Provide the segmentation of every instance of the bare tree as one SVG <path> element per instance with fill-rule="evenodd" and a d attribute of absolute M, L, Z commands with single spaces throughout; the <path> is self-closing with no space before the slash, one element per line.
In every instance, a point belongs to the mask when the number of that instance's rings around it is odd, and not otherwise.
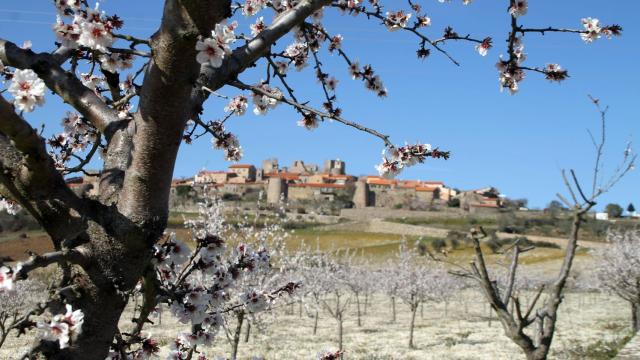
<path fill-rule="evenodd" d="M 10 81 L 6 94 L 0 95 L 0 192 L 7 202 L 18 203 L 36 218 L 50 237 L 56 252 L 34 255 L 20 268 L 5 272 L 14 280 L 25 278 L 33 269 L 58 263 L 65 275 L 60 288 L 74 287 L 74 296 L 61 299 L 84 313 L 84 328 L 70 346 L 62 349 L 44 338 L 31 352 L 31 358 L 104 359 L 111 345 L 126 343 L 116 325 L 139 279 L 150 278 L 156 271 L 152 263 L 154 244 L 161 240 L 167 224 L 169 191 L 180 142 L 211 134 L 215 148 L 222 149 L 229 160 L 238 160 L 243 153 L 236 137 L 224 129 L 225 120 L 245 113 L 249 98 L 243 94 L 231 97 L 219 93 L 223 87 L 246 91 L 253 100 L 254 113 L 263 114 L 279 104 L 288 104 L 301 116 L 300 125 L 310 129 L 329 119 L 382 139 L 388 152 L 379 167 L 381 174 L 394 175 L 404 167 L 433 158 L 447 158 L 450 153 L 422 144 L 395 147 L 386 135 L 344 118 L 335 103 L 335 80 L 322 66 L 320 47 L 339 55 L 350 69 L 351 75 L 379 96 L 388 95 L 382 81 L 370 65 L 360 66 L 342 47 L 342 37 L 325 28 L 320 21 L 323 8 L 366 18 L 416 38 L 419 57 L 427 57 L 432 50 L 459 64 L 442 46 L 453 41 L 470 42 L 482 56 L 492 47 L 492 39 L 458 34 L 449 26 L 442 36 L 431 37 L 426 29 L 431 22 L 420 6 L 411 1 L 385 13 L 381 1 L 343 0 L 247 0 L 237 5 L 228 0 L 165 0 L 159 28 L 149 38 L 138 38 L 119 32 L 124 23 L 117 15 L 108 15 L 84 0 L 54 1 L 59 17 L 55 24 L 56 47 L 47 52 L 36 52 L 0 38 L 0 71 Z M 552 32 L 575 33 L 589 43 L 602 36 L 618 35 L 622 29 L 618 25 L 601 26 L 596 19 L 583 19 L 583 29 L 564 29 L 552 27 L 530 28 L 518 24 L 528 8 L 525 0 L 509 0 L 510 27 L 506 57 L 499 62 L 499 78 L 502 86 L 515 93 L 528 70 L 555 82 L 567 78 L 567 72 L 554 64 L 543 67 L 525 67 L 521 35 Z M 65 131 L 47 141 L 28 123 L 27 114 L 44 104 L 46 87 L 74 110 L 63 121 Z M 305 99 L 298 99 L 285 74 L 290 66 L 301 68 L 310 61 L 324 96 L 322 109 L 315 108 Z M 100 177 L 96 198 L 76 194 L 66 185 L 64 176 L 79 173 Z M 200 118 L 207 99 L 212 95 L 230 100 L 221 119 L 210 121 Z M 260 12 L 274 14 L 269 24 L 259 17 L 251 27 L 251 36 L 235 34 L 237 24 L 228 20 L 239 15 L 253 16 Z M 102 155 L 102 170 L 97 174 L 84 170 L 97 153 Z M 262 67 L 265 80 L 246 80 L 245 69 Z M 294 42 L 280 49 L 288 34 L 293 34 Z M 156 296 L 157 291 L 145 291 L 146 296 Z"/>
<path fill-rule="evenodd" d="M 598 269 L 598 276 L 601 288 L 612 292 L 629 303 L 631 307 L 632 330 L 637 333 L 640 329 L 640 229 L 624 231 L 620 230 L 611 232 L 608 236 L 609 245 L 598 253 L 599 264 Z"/>
<path fill-rule="evenodd" d="M 475 257 L 471 264 L 471 270 L 455 270 L 455 274 L 476 280 L 480 286 L 486 300 L 497 314 L 507 336 L 522 349 L 527 358 L 533 360 L 546 359 L 549 353 L 556 328 L 559 308 L 563 300 L 563 294 L 568 281 L 577 247 L 581 226 L 599 197 L 610 189 L 631 170 L 633 170 L 636 157 L 632 152 L 629 145 L 625 148 L 622 162 L 606 182 L 600 184 L 599 179 L 604 154 L 606 119 L 606 109 L 600 107 L 599 100 L 591 98 L 601 116 L 601 136 L 599 141 L 592 135 L 593 144 L 595 148 L 595 161 L 591 196 L 587 195 L 574 170 L 570 170 L 571 180 L 563 169 L 562 174 L 567 189 L 572 201 L 557 193 L 558 198 L 572 210 L 572 229 L 565 250 L 562 265 L 552 282 L 546 286 L 541 285 L 528 305 L 523 303 L 518 295 L 514 291 L 520 255 L 527 251 L 533 250 L 533 247 L 523 247 L 517 239 L 507 251 L 511 251 L 511 259 L 505 286 L 501 289 L 489 272 L 481 245 L 481 239 L 488 237 L 482 227 L 472 229 L 470 236 L 475 250 Z M 530 325 L 535 325 L 533 337 L 524 332 Z M 544 292 L 545 296 L 544 304 L 536 307 Z"/>

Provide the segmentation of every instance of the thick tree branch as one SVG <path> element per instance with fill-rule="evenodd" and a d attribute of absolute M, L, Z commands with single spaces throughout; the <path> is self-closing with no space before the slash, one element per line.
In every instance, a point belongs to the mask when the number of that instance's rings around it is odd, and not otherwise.
<path fill-rule="evenodd" d="M 80 80 L 73 74 L 64 70 L 59 64 L 60 59 L 48 53 L 35 53 L 30 50 L 25 50 L 6 40 L 0 38 L 0 60 L 6 65 L 22 69 L 31 69 L 39 75 L 50 89 L 60 96 L 64 101 L 72 106 L 86 118 L 101 132 L 109 139 L 120 122 L 117 115 L 117 111 L 111 108 L 91 90 L 82 84 Z"/>
<path fill-rule="evenodd" d="M 293 28 L 302 24 L 305 19 L 324 6 L 330 4 L 332 0 L 301 0 L 297 6 L 292 9 L 277 16 L 270 26 L 259 34 L 245 45 L 234 50 L 231 56 L 226 58 L 221 67 L 215 69 L 209 66 L 203 65 L 197 86 L 192 95 L 191 99 L 193 108 L 191 118 L 193 118 L 202 111 L 202 105 L 208 96 L 208 92 L 202 90 L 203 85 L 214 91 L 219 89 L 228 81 L 235 77 L 251 65 L 261 57 L 267 54 L 270 47 L 278 40 L 290 32 Z"/>
<path fill-rule="evenodd" d="M 39 135 L 26 121 L 16 114 L 12 105 L 0 95 L 0 171 L 0 181 L 12 198 L 22 204 L 39 222 L 51 236 L 56 246 L 65 238 L 72 238 L 83 228 L 76 223 L 79 219 L 73 214 L 85 207 L 84 201 L 76 196 L 66 185 L 62 176 L 56 169 L 52 158 L 47 154 L 44 141 Z"/>

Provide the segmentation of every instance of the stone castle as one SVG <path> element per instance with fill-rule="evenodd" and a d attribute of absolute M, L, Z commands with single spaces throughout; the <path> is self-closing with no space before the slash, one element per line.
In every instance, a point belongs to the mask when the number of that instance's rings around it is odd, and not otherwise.
<path fill-rule="evenodd" d="M 316 164 L 308 164 L 301 160 L 294 161 L 290 167 L 281 167 L 277 159 L 267 159 L 262 162 L 262 167 L 258 168 L 250 164 L 232 164 L 224 171 L 214 171 L 202 170 L 192 178 L 173 180 L 171 188 L 172 198 L 187 195 L 197 198 L 203 196 L 206 189 L 229 199 L 261 199 L 265 193 L 267 204 L 277 204 L 283 199 L 293 204 L 313 201 L 323 203 L 339 202 L 338 206 L 360 208 L 374 207 L 383 208 L 401 208 L 413 210 L 425 210 L 449 205 L 455 199 L 458 207 L 468 211 L 490 211 L 498 209 L 502 206 L 502 200 L 499 192 L 493 187 L 467 191 L 461 191 L 448 187 L 440 181 L 406 180 L 388 179 L 377 176 L 363 176 L 357 177 L 346 173 L 346 163 L 338 159 L 325 161 L 322 168 Z M 97 196 L 98 178 L 87 176 L 67 179 L 68 185 L 75 191 L 87 196 Z"/>
<path fill-rule="evenodd" d="M 288 167 L 281 167 L 277 159 L 265 159 L 260 169 L 250 164 L 231 164 L 226 171 L 199 171 L 194 178 L 173 180 L 172 193 L 176 194 L 178 187 L 187 187 L 200 194 L 204 188 L 216 190 L 219 194 L 241 198 L 251 194 L 266 194 L 266 203 L 275 204 L 285 199 L 290 203 L 313 201 L 332 202 L 339 199 L 348 202 L 347 206 L 358 208 L 372 207 L 393 208 L 422 209 L 446 205 L 451 200 L 458 199 L 461 208 L 468 210 L 498 209 L 501 205 L 501 199 L 497 190 L 493 188 L 489 188 L 467 191 L 459 191 L 449 187 L 440 181 L 406 180 L 387 179 L 377 176 L 365 176 L 357 177 L 346 173 L 346 163 L 338 159 L 325 161 L 322 168 L 316 164 L 308 164 L 301 160 L 296 160 Z"/>

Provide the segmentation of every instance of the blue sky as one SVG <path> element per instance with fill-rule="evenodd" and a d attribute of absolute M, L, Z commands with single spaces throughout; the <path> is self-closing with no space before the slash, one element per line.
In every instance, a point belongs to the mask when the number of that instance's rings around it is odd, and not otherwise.
<path fill-rule="evenodd" d="M 598 129 L 598 115 L 586 95 L 591 94 L 610 106 L 605 168 L 611 170 L 620 160 L 627 141 L 640 138 L 640 122 L 638 109 L 640 74 L 637 65 L 640 54 L 639 2 L 633 1 L 534 1 L 522 21 L 525 26 L 579 27 L 581 17 L 598 17 L 605 24 L 618 23 L 624 27 L 623 37 L 586 44 L 575 34 L 526 35 L 525 46 L 530 67 L 556 62 L 569 70 L 570 79 L 561 84 L 551 83 L 532 73 L 521 84 L 521 92 L 514 97 L 500 91 L 494 65 L 504 48 L 508 28 L 507 1 L 478 0 L 468 7 L 455 0 L 450 4 L 422 0 L 422 4 L 432 19 L 431 37 L 438 37 L 445 26 L 451 25 L 458 33 L 493 37 L 495 46 L 487 57 L 480 57 L 469 43 L 447 44 L 446 48 L 461 64 L 460 68 L 435 52 L 426 60 L 416 59 L 417 41 L 409 34 L 401 31 L 390 33 L 378 24 L 360 17 L 342 16 L 332 9 L 326 13 L 324 22 L 330 32 L 343 34 L 345 50 L 362 64 L 370 63 L 382 77 L 390 95 L 382 100 L 348 77 L 346 65 L 337 57 L 322 53 L 326 70 L 339 78 L 337 97 L 345 117 L 391 135 L 395 143 L 422 141 L 452 151 L 450 161 L 433 161 L 406 170 L 400 177 L 441 180 L 454 187 L 465 189 L 493 185 L 512 198 L 529 198 L 531 206 L 542 207 L 563 190 L 559 169 L 572 167 L 588 182 L 593 164 L 594 151 L 586 131 Z M 329 158 L 346 159 L 348 172 L 356 175 L 373 174 L 382 149 L 380 140 L 335 123 L 325 123 L 311 133 L 295 125 L 299 115 L 287 107 L 281 106 L 265 116 L 248 115 L 231 119 L 227 127 L 239 136 L 245 155 L 243 162 L 258 163 L 264 158 L 277 157 L 282 164 L 290 164 L 295 158 L 318 164 Z M 3 0 L 0 6 L 0 36 L 20 44 L 25 40 L 32 40 L 36 51 L 52 50 L 54 38 L 49 26 L 55 21 L 54 9 L 49 1 Z M 101 5 L 110 14 L 116 13 L 125 20 L 124 32 L 146 37 L 152 34 L 159 21 L 162 1 L 132 1 L 108 0 Z M 191 145 L 183 145 L 175 171 L 175 177 L 192 175 L 201 168 L 218 169 L 228 166 L 220 152 L 212 149 L 208 139 L 203 138 Z M 600 201 L 602 207 L 609 202 L 640 204 L 640 176 L 636 170 Z M 292 71 L 288 78 L 296 85 L 298 97 L 319 106 L 323 92 L 314 78 L 312 67 L 300 72 Z M 55 131 L 67 108 L 52 96 L 47 96 L 47 106 L 27 116 L 34 126 L 45 123 L 48 131 Z M 205 119 L 220 118 L 224 100 L 212 99 L 206 104 Z M 240 77 L 245 82 L 257 82 L 261 75 L 252 70 Z M 225 88 L 220 92 L 235 96 L 239 91 Z M 242 20 L 240 28 L 248 33 L 247 22 Z M 286 38 L 279 46 L 286 46 L 291 40 Z"/>

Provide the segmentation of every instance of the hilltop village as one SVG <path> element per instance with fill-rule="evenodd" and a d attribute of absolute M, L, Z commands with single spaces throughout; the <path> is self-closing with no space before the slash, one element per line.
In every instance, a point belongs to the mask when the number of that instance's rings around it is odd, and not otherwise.
<path fill-rule="evenodd" d="M 498 190 L 493 187 L 464 191 L 447 186 L 442 181 L 420 180 L 403 180 L 389 179 L 371 175 L 357 177 L 346 173 L 346 162 L 338 159 L 325 161 L 322 167 L 316 164 L 308 164 L 301 160 L 296 160 L 289 166 L 281 166 L 277 159 L 268 159 L 263 161 L 261 167 L 250 164 L 232 164 L 225 170 L 201 170 L 192 178 L 174 179 L 171 187 L 172 203 L 184 198 L 201 198 L 205 193 L 219 195 L 225 200 L 260 200 L 270 204 L 276 204 L 285 199 L 289 204 L 333 203 L 343 208 L 387 208 L 413 210 L 434 210 L 445 207 L 456 207 L 469 212 L 489 212 L 499 210 L 502 205 L 502 198 Z M 97 177 L 80 177 L 67 180 L 71 187 L 91 195 L 96 188 Z"/>

